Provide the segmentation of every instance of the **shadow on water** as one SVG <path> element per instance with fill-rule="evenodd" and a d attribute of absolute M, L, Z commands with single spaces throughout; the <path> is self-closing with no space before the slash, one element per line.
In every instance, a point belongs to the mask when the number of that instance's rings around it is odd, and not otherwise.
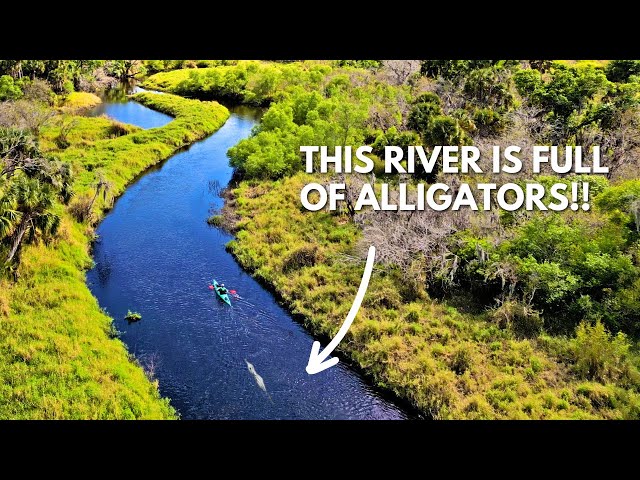
<path fill-rule="evenodd" d="M 113 318 L 122 339 L 142 363 L 150 359 L 162 392 L 185 419 L 400 419 L 412 416 L 409 411 L 369 386 L 360 375 L 343 362 L 320 374 L 309 376 L 305 369 L 313 339 L 279 303 L 271 293 L 240 267 L 224 246 L 233 238 L 221 229 L 209 227 L 206 221 L 210 208 L 221 208 L 220 189 L 228 184 L 233 174 L 225 152 L 251 132 L 263 112 L 251 108 L 234 106 L 231 117 L 219 131 L 181 151 L 143 174 L 129 187 L 97 229 L 99 239 L 94 246 L 95 267 L 87 275 L 88 284 L 101 305 Z M 156 113 L 134 102 L 106 103 L 107 114 L 122 122 L 144 124 Z M 221 302 L 207 287 L 214 278 L 238 292 L 230 307 Z M 129 324 L 123 319 L 129 309 L 142 313 L 142 321 Z M 142 107 L 142 111 L 110 107 L 132 104 Z M 269 400 L 257 380 L 263 379 Z M 254 367 L 255 373 L 249 370 L 245 359 Z"/>

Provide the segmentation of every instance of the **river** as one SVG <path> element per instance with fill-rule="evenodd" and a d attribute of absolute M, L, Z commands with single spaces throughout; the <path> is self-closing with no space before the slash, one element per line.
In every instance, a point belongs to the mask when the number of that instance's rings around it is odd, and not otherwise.
<path fill-rule="evenodd" d="M 95 267 L 87 273 L 87 282 L 102 307 L 114 318 L 115 324 L 128 348 L 159 380 L 161 394 L 168 397 L 183 419 L 398 419 L 407 418 L 407 413 L 366 384 L 358 373 L 343 364 L 312 376 L 304 371 L 314 338 L 278 304 L 272 295 L 240 267 L 224 247 L 233 237 L 219 228 L 207 225 L 206 220 L 212 211 L 223 206 L 218 190 L 228 184 L 232 174 L 226 155 L 227 149 L 249 134 L 259 120 L 259 111 L 245 107 L 234 107 L 228 121 L 219 131 L 173 156 L 161 165 L 148 171 L 129 187 L 97 228 L 98 239 L 94 247 Z M 149 128 L 165 125 L 171 118 L 115 94 L 94 110 L 93 115 L 105 114 L 119 121 Z M 207 287 L 214 277 L 236 291 L 242 298 L 232 299 L 233 307 L 223 304 Z M 252 364 L 265 383 L 268 395 L 260 389 L 244 360 Z M 142 313 L 142 321 L 128 324 L 124 319 L 128 309 Z"/>

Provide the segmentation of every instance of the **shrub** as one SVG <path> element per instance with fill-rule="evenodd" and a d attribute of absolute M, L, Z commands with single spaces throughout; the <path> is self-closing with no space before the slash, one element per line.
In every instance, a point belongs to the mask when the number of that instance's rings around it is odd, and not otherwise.
<path fill-rule="evenodd" d="M 502 328 L 509 328 L 518 335 L 524 337 L 532 337 L 537 335 L 541 331 L 543 324 L 543 320 L 539 312 L 529 306 L 517 301 L 510 300 L 504 302 L 498 308 L 491 312 L 492 319 Z"/>
<path fill-rule="evenodd" d="M 501 114 L 489 108 L 485 108 L 483 109 L 476 109 L 473 116 L 473 121 L 481 136 L 494 136 L 503 132 L 506 128 L 506 124 Z"/>
<path fill-rule="evenodd" d="M 415 309 L 411 309 L 405 316 L 405 320 L 408 322 L 418 322 L 420 317 L 419 312 Z"/>
<path fill-rule="evenodd" d="M 207 223 L 212 226 L 217 226 L 217 227 L 221 226 L 223 222 L 223 218 L 222 215 L 212 215 L 214 216 L 210 216 L 207 220 Z"/>
<path fill-rule="evenodd" d="M 68 207 L 69 212 L 78 222 L 83 223 L 92 223 L 93 219 L 92 209 L 93 201 L 92 197 L 89 195 L 77 196 Z"/>
<path fill-rule="evenodd" d="M 17 85 L 12 77 L 8 75 L 0 76 L 0 101 L 13 100 L 21 98 L 23 94 L 21 88 Z"/>
<path fill-rule="evenodd" d="M 317 246 L 315 245 L 305 245 L 290 253 L 285 259 L 283 263 L 283 272 L 288 272 L 306 267 L 314 266 L 322 257 Z"/>
<path fill-rule="evenodd" d="M 582 378 L 595 379 L 603 381 L 619 379 L 628 372 L 629 366 L 627 359 L 631 345 L 625 334 L 620 332 L 616 335 L 611 335 L 599 320 L 592 326 L 586 322 L 581 322 L 576 330 L 576 336 L 573 342 L 573 356 L 576 371 Z"/>
<path fill-rule="evenodd" d="M 471 367 L 472 361 L 472 357 L 469 349 L 462 346 L 457 349 L 451 359 L 450 367 L 456 374 L 461 375 L 467 371 Z"/>
<path fill-rule="evenodd" d="M 414 105 L 409 115 L 407 122 L 407 126 L 412 129 L 423 135 L 431 128 L 434 117 L 443 114 L 439 104 L 434 102 L 424 102 Z"/>
<path fill-rule="evenodd" d="M 631 76 L 640 74 L 640 61 L 636 60 L 613 60 L 605 67 L 605 73 L 608 79 L 613 82 L 627 82 Z"/>

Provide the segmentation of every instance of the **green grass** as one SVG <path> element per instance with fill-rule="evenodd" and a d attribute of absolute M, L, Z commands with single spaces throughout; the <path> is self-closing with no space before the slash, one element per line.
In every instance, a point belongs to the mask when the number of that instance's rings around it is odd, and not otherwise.
<path fill-rule="evenodd" d="M 636 418 L 640 412 L 640 397 L 634 387 L 608 383 L 584 382 L 574 371 L 573 365 L 567 360 L 573 341 L 562 337 L 541 337 L 537 339 L 516 339 L 509 330 L 501 329 L 482 315 L 467 315 L 446 304 L 430 299 L 418 281 L 414 286 L 399 270 L 377 266 L 362 306 L 346 338 L 339 346 L 340 352 L 359 365 L 380 387 L 393 391 L 433 418 L 493 419 L 498 418 L 567 419 L 590 418 Z M 318 336 L 333 337 L 344 320 L 355 296 L 364 266 L 362 259 L 366 249 L 360 251 L 358 229 L 344 218 L 323 212 L 306 212 L 299 204 L 298 191 L 312 179 L 303 173 L 277 181 L 243 181 L 224 209 L 237 215 L 237 233 L 229 248 L 242 265 L 281 294 L 293 313 L 301 315 L 308 329 Z"/>
<path fill-rule="evenodd" d="M 54 121 L 42 129 L 40 136 L 40 145 L 43 150 L 55 153 L 59 153 L 64 150 L 56 141 L 63 127 L 72 125 L 67 136 L 67 140 L 75 149 L 90 147 L 100 140 L 112 139 L 141 130 L 138 126 L 121 123 L 105 117 L 86 117 L 74 115 L 64 114 L 56 117 Z"/>
<path fill-rule="evenodd" d="M 100 104 L 102 100 L 95 94 L 88 92 L 73 92 L 64 97 L 61 107 L 62 111 L 76 111 L 90 108 Z"/>
<path fill-rule="evenodd" d="M 195 98 L 208 99 L 225 99 L 230 101 L 256 105 L 266 105 L 285 92 L 296 88 L 313 86 L 317 88 L 328 73 L 332 71 L 331 62 L 317 61 L 294 62 L 287 64 L 257 61 L 239 61 L 232 65 L 222 65 L 214 67 L 191 69 L 183 69 L 157 73 L 146 79 L 142 86 L 150 89 L 164 91 Z"/>
<path fill-rule="evenodd" d="M 124 344 L 112 335 L 113 321 L 102 311 L 86 285 L 84 272 L 92 263 L 89 250 L 92 227 L 77 223 L 60 204 L 58 208 L 63 218 L 59 237 L 50 244 L 32 245 L 24 248 L 18 283 L 0 280 L 0 419 L 105 419 L 176 418 L 176 413 L 167 400 L 159 396 L 156 382 L 146 376 L 143 370 L 129 354 Z M 43 143 L 56 156 L 72 163 L 76 175 L 75 188 L 78 195 L 89 193 L 97 170 L 114 183 L 114 193 L 119 194 L 138 173 L 169 156 L 181 147 L 212 133 L 223 125 L 230 113 L 219 104 L 184 99 L 170 95 L 161 96 L 146 93 L 136 95 L 136 100 L 150 107 L 174 116 L 174 120 L 165 126 L 144 131 L 129 127 L 130 133 L 111 138 L 108 132 L 114 129 L 123 133 L 115 122 L 100 118 L 80 119 L 79 127 L 69 136 L 72 145 L 64 150 L 55 147 L 56 126 L 43 132 Z"/>

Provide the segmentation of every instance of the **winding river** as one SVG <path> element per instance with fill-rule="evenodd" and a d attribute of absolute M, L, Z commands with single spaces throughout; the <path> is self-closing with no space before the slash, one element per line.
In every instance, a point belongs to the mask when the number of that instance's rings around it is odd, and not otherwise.
<path fill-rule="evenodd" d="M 406 412 L 368 386 L 357 373 L 342 363 L 317 375 L 309 376 L 305 369 L 313 339 L 275 300 L 273 296 L 239 266 L 225 248 L 231 236 L 218 228 L 207 225 L 206 220 L 212 210 L 221 207 L 220 188 L 226 186 L 233 174 L 226 157 L 227 149 L 249 134 L 259 120 L 259 111 L 235 106 L 228 121 L 219 131 L 173 156 L 161 165 L 148 171 L 129 187 L 97 229 L 99 238 L 94 247 L 95 266 L 87 275 L 88 284 L 101 305 L 115 320 L 115 324 L 128 348 L 159 380 L 161 394 L 168 397 L 183 419 L 398 419 L 407 418 Z M 123 122 L 151 129 L 166 123 L 172 119 L 121 96 L 109 98 L 94 111 L 94 115 L 104 114 Z M 221 303 L 207 287 L 214 276 L 240 295 L 231 308 Z M 244 360 L 252 364 L 265 383 L 268 396 L 256 383 Z M 130 324 L 123 319 L 128 309 L 140 312 L 143 320 Z"/>

